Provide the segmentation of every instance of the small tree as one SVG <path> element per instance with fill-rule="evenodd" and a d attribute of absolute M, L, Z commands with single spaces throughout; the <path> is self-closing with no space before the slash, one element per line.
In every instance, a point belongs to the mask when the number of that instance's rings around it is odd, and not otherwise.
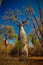
<path fill-rule="evenodd" d="M 11 26 L 3 26 L 1 30 L 2 31 L 2 35 L 4 35 L 3 39 L 5 36 L 5 46 L 9 45 L 8 44 L 8 39 L 13 39 L 15 35 L 14 32 L 14 28 Z"/>

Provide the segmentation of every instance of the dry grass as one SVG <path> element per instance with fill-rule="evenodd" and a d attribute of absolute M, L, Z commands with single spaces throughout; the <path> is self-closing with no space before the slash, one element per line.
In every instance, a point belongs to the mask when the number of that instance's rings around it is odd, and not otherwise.
<path fill-rule="evenodd" d="M 32 56 L 28 57 L 24 56 L 18 57 L 13 57 L 6 55 L 0 54 L 0 65 L 43 65 L 43 57 L 30 57 Z M 13 49 L 14 45 L 10 45 L 6 48 L 4 45 L 0 47 L 0 50 L 1 48 L 3 52 L 4 50 L 5 54 L 7 50 L 8 52 L 11 48 L 12 47 Z"/>
<path fill-rule="evenodd" d="M 5 56 L 1 56 L 0 59 L 0 65 L 43 65 L 43 57 L 13 57 Z"/>

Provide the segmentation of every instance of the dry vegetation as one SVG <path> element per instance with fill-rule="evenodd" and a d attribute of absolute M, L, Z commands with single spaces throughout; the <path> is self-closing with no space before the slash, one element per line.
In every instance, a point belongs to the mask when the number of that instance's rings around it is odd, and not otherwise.
<path fill-rule="evenodd" d="M 30 56 L 28 57 L 24 55 L 17 57 L 19 56 L 12 56 L 8 54 L 11 49 L 14 51 L 13 48 L 14 50 L 14 44 L 9 44 L 7 48 L 6 49 L 5 45 L 2 45 L 2 47 L 0 47 L 0 65 L 43 65 L 43 57 L 39 56 L 38 57 L 36 56 L 32 56 L 28 55 Z"/>

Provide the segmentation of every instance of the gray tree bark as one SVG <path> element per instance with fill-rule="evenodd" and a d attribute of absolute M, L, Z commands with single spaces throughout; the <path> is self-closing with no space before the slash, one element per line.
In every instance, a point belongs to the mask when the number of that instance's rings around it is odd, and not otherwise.
<path fill-rule="evenodd" d="M 28 55 L 28 48 L 29 44 L 28 46 L 28 40 L 26 34 L 24 30 L 23 24 L 21 24 L 20 26 L 19 24 L 19 29 L 18 40 L 21 40 L 24 45 L 24 48 L 23 46 L 22 51 L 26 52 L 27 57 Z"/>

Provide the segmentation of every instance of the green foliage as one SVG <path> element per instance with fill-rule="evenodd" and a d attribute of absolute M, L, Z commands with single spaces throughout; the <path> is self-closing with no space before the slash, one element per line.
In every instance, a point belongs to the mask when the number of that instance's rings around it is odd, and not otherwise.
<path fill-rule="evenodd" d="M 15 39 L 18 39 L 18 35 L 16 33 L 14 36 Z"/>
<path fill-rule="evenodd" d="M 15 48 L 18 50 L 22 48 L 24 44 L 20 41 L 18 39 L 17 42 L 15 44 Z"/>
<path fill-rule="evenodd" d="M 39 40 L 37 39 L 35 39 L 34 35 L 28 35 L 28 41 L 29 39 L 32 43 L 33 40 L 33 44 L 38 44 L 36 45 L 40 44 Z"/>
<path fill-rule="evenodd" d="M 39 44 L 40 43 L 39 40 L 34 40 L 34 44 Z"/>
<path fill-rule="evenodd" d="M 28 40 L 32 41 L 32 36 L 30 35 L 28 35 Z"/>
<path fill-rule="evenodd" d="M 8 35 L 8 38 L 11 39 L 15 37 L 14 29 L 13 26 L 5 26 L 4 28 L 4 25 L 2 31 L 3 33 L 2 34 L 6 35 L 4 36 Z"/>
<path fill-rule="evenodd" d="M 0 49 L 3 50 L 5 49 L 4 45 L 4 41 L 2 37 L 2 35 L 0 35 Z"/>
<path fill-rule="evenodd" d="M 4 42 L 1 34 L 0 35 L 0 45 L 4 43 L 2 42 Z"/>

